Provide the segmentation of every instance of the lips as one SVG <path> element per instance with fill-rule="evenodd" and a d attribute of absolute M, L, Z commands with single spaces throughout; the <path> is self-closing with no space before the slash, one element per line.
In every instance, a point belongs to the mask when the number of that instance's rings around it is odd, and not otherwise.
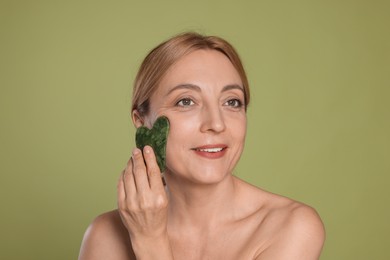
<path fill-rule="evenodd" d="M 223 157 L 223 156 L 226 152 L 227 148 L 227 146 L 223 144 L 217 144 L 213 145 L 206 145 L 190 149 L 192 150 L 199 156 L 211 159 L 217 159 Z"/>

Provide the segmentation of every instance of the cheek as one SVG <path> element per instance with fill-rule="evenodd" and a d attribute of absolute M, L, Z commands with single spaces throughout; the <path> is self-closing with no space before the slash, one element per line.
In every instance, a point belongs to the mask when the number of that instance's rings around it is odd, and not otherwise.
<path fill-rule="evenodd" d="M 247 123 L 246 116 L 244 115 L 236 118 L 234 118 L 230 121 L 235 123 L 228 124 L 230 125 L 230 130 L 234 135 L 236 138 L 241 139 L 245 139 L 247 128 Z"/>
<path fill-rule="evenodd" d="M 178 118 L 168 117 L 170 120 L 170 130 L 168 136 L 166 151 L 166 160 L 167 166 L 171 171 L 176 172 L 180 172 L 184 171 L 188 165 L 182 162 L 189 162 L 189 152 L 193 145 L 196 129 L 194 123 L 184 119 L 184 118 L 179 120 Z"/>
<path fill-rule="evenodd" d="M 197 130 L 197 125 L 196 120 L 190 120 L 189 117 L 185 118 L 176 116 L 176 117 L 172 116 L 168 116 L 168 117 L 170 121 L 170 129 L 168 137 L 168 148 L 166 149 L 173 148 L 177 149 L 183 147 L 185 147 L 188 149 L 192 139 L 190 138 L 195 136 L 196 128 Z"/>
<path fill-rule="evenodd" d="M 247 130 L 246 119 L 238 131 L 243 140 L 245 140 L 246 135 L 247 131 Z"/>

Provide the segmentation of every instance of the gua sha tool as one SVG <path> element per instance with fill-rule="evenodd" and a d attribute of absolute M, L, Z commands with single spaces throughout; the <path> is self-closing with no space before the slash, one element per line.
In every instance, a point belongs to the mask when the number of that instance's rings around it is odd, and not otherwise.
<path fill-rule="evenodd" d="M 151 130 L 146 127 L 142 126 L 136 129 L 136 144 L 137 148 L 143 150 L 144 146 L 148 145 L 152 147 L 156 156 L 156 159 L 161 172 L 164 172 L 166 164 L 166 148 L 167 140 L 169 129 L 169 121 L 167 117 L 163 116 L 157 118 Z"/>

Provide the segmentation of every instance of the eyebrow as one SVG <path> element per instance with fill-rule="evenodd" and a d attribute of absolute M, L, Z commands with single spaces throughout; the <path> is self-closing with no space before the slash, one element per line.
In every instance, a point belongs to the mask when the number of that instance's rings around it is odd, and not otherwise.
<path fill-rule="evenodd" d="M 165 95 L 167 96 L 173 92 L 180 89 L 187 89 L 197 91 L 197 92 L 201 92 L 201 88 L 199 86 L 192 84 L 180 84 L 176 86 L 169 90 L 167 94 Z"/>
<path fill-rule="evenodd" d="M 197 92 L 201 92 L 201 88 L 199 86 L 192 84 L 180 84 L 170 89 L 166 95 L 167 96 L 173 92 L 180 89 L 186 89 L 193 90 Z M 237 84 L 232 84 L 224 86 L 221 92 L 225 92 L 230 90 L 237 89 L 243 92 L 244 94 L 244 90 L 243 87 Z"/>
<path fill-rule="evenodd" d="M 227 85 L 222 89 L 222 93 L 223 92 L 235 89 L 241 90 L 244 94 L 244 90 L 243 87 L 237 84 L 230 84 L 232 85 Z"/>

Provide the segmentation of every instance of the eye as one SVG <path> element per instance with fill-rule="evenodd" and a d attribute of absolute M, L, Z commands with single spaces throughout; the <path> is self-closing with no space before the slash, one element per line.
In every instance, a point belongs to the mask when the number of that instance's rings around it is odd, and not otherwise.
<path fill-rule="evenodd" d="M 232 99 L 228 100 L 225 104 L 227 106 L 233 107 L 234 108 L 238 108 L 242 107 L 242 102 L 238 99 Z"/>
<path fill-rule="evenodd" d="M 184 98 L 180 100 L 176 103 L 176 106 L 182 106 L 182 107 L 194 105 L 193 99 L 192 101 L 190 98 Z"/>

